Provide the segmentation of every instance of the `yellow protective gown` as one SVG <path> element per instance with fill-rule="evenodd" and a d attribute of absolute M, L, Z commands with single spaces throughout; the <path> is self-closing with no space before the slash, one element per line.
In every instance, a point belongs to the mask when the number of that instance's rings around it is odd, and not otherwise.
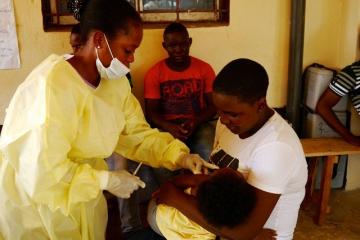
<path fill-rule="evenodd" d="M 157 205 L 156 216 L 156 222 L 158 227 L 162 234 L 166 239 L 173 240 L 216 240 L 216 235 L 208 231 L 187 217 L 175 208 L 163 204 Z"/>
<path fill-rule="evenodd" d="M 78 239 L 104 239 L 107 217 L 107 207 L 95 172 L 107 168 L 104 159 L 115 151 L 128 158 L 156 167 L 162 166 L 171 169 L 177 169 L 176 160 L 180 154 L 189 152 L 188 148 L 181 142 L 172 138 L 170 134 L 151 129 L 145 120 L 139 103 L 132 94 L 128 81 L 125 77 L 118 80 L 101 79 L 100 85 L 96 88 L 89 86 L 68 62 L 59 56 L 52 55 L 42 62 L 19 87 L 12 99 L 8 108 L 0 140 L 0 237 L 7 240 Z"/>

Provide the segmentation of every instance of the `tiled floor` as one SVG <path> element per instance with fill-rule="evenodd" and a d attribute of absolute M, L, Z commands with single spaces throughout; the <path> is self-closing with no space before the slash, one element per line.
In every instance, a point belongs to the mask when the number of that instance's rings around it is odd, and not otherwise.
<path fill-rule="evenodd" d="M 297 227 L 295 233 L 294 240 L 360 240 L 360 188 L 359 190 L 346 192 L 341 190 L 333 190 L 331 194 L 331 203 L 330 201 L 331 211 L 327 216 L 326 223 L 322 226 L 315 225 L 312 219 L 316 210 L 314 206 L 307 210 L 301 210 L 300 213 Z M 123 240 L 119 227 L 120 222 L 118 215 L 116 202 L 112 202 L 109 206 L 109 224 L 107 236 L 107 240 Z"/>

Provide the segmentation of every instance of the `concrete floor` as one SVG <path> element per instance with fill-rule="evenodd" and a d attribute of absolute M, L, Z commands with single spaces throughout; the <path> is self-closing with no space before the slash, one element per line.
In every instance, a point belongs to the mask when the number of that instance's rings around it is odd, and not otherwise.
<path fill-rule="evenodd" d="M 360 189 L 354 191 L 332 190 L 330 200 L 330 212 L 327 216 L 325 225 L 318 226 L 312 221 L 316 211 L 315 206 L 310 207 L 308 210 L 301 210 L 300 213 L 297 226 L 294 237 L 294 240 L 360 240 Z"/>

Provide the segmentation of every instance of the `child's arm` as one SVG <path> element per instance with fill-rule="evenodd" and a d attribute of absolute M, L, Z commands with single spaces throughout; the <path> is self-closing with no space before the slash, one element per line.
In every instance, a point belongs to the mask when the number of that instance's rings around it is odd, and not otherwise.
<path fill-rule="evenodd" d="M 205 226 L 196 220 L 198 219 L 203 219 L 202 215 L 197 209 L 197 204 L 196 197 L 188 194 L 184 192 L 184 190 L 176 186 L 173 181 L 169 181 L 163 184 L 162 184 L 160 188 L 153 194 L 153 198 L 156 200 L 157 204 L 165 204 L 176 208 L 188 217 L 207 229 L 209 231 L 216 234 L 218 230 L 210 225 Z M 190 215 L 192 216 L 188 215 L 188 212 L 194 212 Z M 184 212 L 183 209 L 188 209 Z"/>
<path fill-rule="evenodd" d="M 171 181 L 175 186 L 181 189 L 191 188 L 195 188 L 202 182 L 208 179 L 209 177 L 209 175 L 203 174 L 181 174 L 183 175 L 179 175 L 173 178 Z"/>
<path fill-rule="evenodd" d="M 226 238 L 235 240 L 249 239 L 253 239 L 261 230 L 266 221 L 269 217 L 281 194 L 274 194 L 262 191 L 256 188 L 255 189 L 257 200 L 254 209 L 250 214 L 246 222 L 233 228 L 224 227 L 222 228 L 218 228 L 208 223 L 199 211 L 197 207 L 196 197 L 185 194 L 172 183 L 168 183 L 163 185 L 155 196 L 157 203 L 163 203 L 176 208 L 182 212 L 185 215 L 209 231 Z"/>

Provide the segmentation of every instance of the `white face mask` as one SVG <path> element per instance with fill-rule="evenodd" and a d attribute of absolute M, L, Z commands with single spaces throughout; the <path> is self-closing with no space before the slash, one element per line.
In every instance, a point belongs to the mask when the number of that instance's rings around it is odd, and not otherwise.
<path fill-rule="evenodd" d="M 105 40 L 112 58 L 112 60 L 109 66 L 110 67 L 105 67 L 100 60 L 98 55 L 98 51 L 96 47 L 95 49 L 97 55 L 96 62 L 96 66 L 101 78 L 112 79 L 118 79 L 124 76 L 131 71 L 130 70 L 130 69 L 123 64 L 123 63 L 113 56 L 112 52 L 108 43 L 106 36 L 105 35 Z"/>

